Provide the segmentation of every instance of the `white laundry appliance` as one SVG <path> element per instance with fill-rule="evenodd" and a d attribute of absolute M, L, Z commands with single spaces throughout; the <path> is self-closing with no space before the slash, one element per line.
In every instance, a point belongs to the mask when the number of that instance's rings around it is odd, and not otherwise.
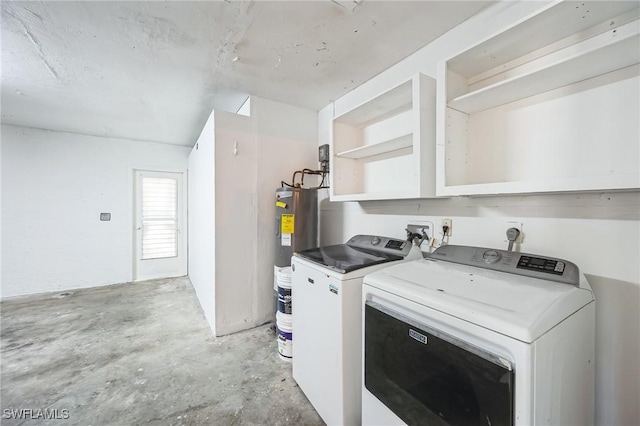
<path fill-rule="evenodd" d="M 295 253 L 292 259 L 292 277 L 293 377 L 321 417 L 328 425 L 361 425 L 362 284 L 364 275 L 404 260 L 412 247 L 409 242 L 379 236 L 357 235 L 344 244 L 321 247 Z"/>
<path fill-rule="evenodd" d="M 442 246 L 428 259 L 407 262 L 372 273 L 364 278 L 362 425 L 426 424 L 431 425 L 592 425 L 594 421 L 594 384 L 595 300 L 589 284 L 573 263 L 556 258 L 476 247 Z"/>

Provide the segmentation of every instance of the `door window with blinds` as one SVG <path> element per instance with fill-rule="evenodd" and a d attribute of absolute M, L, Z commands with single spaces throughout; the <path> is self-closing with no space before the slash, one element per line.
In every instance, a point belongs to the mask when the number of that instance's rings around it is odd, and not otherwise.
<path fill-rule="evenodd" d="M 141 181 L 142 203 L 141 209 L 142 235 L 141 260 L 175 257 L 178 256 L 178 179 L 159 177 L 151 177 L 143 176 Z"/>

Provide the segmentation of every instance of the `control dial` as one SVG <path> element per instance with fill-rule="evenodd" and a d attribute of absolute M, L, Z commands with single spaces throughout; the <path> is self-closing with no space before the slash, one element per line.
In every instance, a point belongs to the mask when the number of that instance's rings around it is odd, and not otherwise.
<path fill-rule="evenodd" d="M 381 241 L 381 240 L 378 236 L 374 236 L 371 240 L 371 244 L 375 246 L 376 245 L 378 245 Z"/>
<path fill-rule="evenodd" d="M 499 252 L 495 250 L 488 250 L 483 253 L 483 259 L 485 263 L 492 264 L 497 262 L 500 260 L 501 256 Z"/>

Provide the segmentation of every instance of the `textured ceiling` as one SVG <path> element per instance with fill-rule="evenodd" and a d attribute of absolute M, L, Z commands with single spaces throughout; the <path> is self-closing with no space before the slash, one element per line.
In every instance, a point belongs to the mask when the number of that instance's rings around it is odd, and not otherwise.
<path fill-rule="evenodd" d="M 311 109 L 318 110 L 397 62 L 485 7 L 490 2 L 474 1 L 181 1 L 159 2 L 70 1 L 58 2 L 2 1 L 2 123 L 94 135 L 153 141 L 192 146 L 212 108 L 236 111 L 249 94 Z"/>

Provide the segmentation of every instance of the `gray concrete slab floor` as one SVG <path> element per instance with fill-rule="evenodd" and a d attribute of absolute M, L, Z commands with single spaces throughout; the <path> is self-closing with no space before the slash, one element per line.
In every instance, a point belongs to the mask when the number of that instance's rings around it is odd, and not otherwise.
<path fill-rule="evenodd" d="M 164 425 L 323 425 L 322 421 L 292 378 L 290 363 L 279 360 L 275 335 L 268 325 L 216 339 L 210 331 L 188 278 L 178 278 L 108 286 L 52 294 L 28 296 L 1 301 L 1 425 L 128 425 L 141 424 Z"/>

